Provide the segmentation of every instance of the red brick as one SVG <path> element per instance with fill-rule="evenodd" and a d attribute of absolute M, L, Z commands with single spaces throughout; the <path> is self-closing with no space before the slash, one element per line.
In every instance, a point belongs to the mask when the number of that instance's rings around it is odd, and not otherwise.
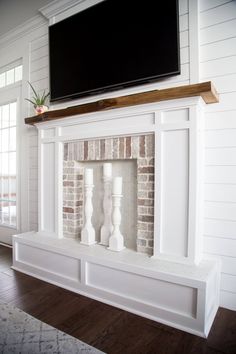
<path fill-rule="evenodd" d="M 124 138 L 119 138 L 119 158 L 123 158 L 125 157 L 124 154 Z"/>
<path fill-rule="evenodd" d="M 87 160 L 88 158 L 88 141 L 84 141 L 84 160 Z"/>
<path fill-rule="evenodd" d="M 139 153 L 140 157 L 145 157 L 145 136 L 140 136 L 139 143 Z"/>
<path fill-rule="evenodd" d="M 131 137 L 126 137 L 125 142 L 126 140 L 126 158 L 130 158 L 131 156 Z"/>
<path fill-rule="evenodd" d="M 74 213 L 74 209 L 72 208 L 67 207 L 63 207 L 63 212 L 68 213 Z"/>
<path fill-rule="evenodd" d="M 101 159 L 105 159 L 105 139 L 101 139 L 100 142 L 100 157 Z"/>
<path fill-rule="evenodd" d="M 147 167 L 139 167 L 138 170 L 139 173 L 149 173 L 153 174 L 154 172 L 154 167 L 150 166 L 145 166 Z"/>

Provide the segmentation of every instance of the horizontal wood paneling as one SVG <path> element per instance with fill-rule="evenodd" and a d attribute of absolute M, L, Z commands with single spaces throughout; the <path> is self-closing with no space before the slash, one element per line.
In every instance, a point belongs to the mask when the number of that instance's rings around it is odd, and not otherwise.
<path fill-rule="evenodd" d="M 208 78 L 209 79 L 213 77 L 224 76 L 224 75 L 235 74 L 236 72 L 235 62 L 236 58 L 234 55 L 233 57 L 221 58 L 216 59 L 213 61 L 208 62 L 200 63 L 201 78 L 202 81 L 204 81 Z"/>
<path fill-rule="evenodd" d="M 203 45 L 209 43 L 217 42 L 219 41 L 226 40 L 229 38 L 235 38 L 235 33 L 236 19 L 232 19 L 232 20 L 226 22 L 220 23 L 214 26 L 208 27 L 205 28 L 200 30 L 200 44 Z M 204 48 L 202 47 L 201 51 L 204 51 Z"/>
<path fill-rule="evenodd" d="M 219 94 L 224 93 L 228 93 L 232 92 L 236 90 L 236 73 L 232 73 L 234 74 L 228 74 L 228 75 L 212 77 L 212 81 L 217 89 L 217 90 Z"/>
<path fill-rule="evenodd" d="M 205 185 L 205 201 L 227 202 L 236 203 L 236 183 L 235 185 L 223 184 L 209 184 Z"/>
<path fill-rule="evenodd" d="M 44 57 L 43 57 L 39 59 L 32 62 L 31 67 L 31 73 L 35 72 L 36 71 L 46 67 L 48 69 L 49 62 L 49 58 L 50 57 L 46 56 Z"/>
<path fill-rule="evenodd" d="M 235 254 L 236 240 L 218 238 L 214 237 L 205 236 L 204 239 L 204 251 L 209 254 L 214 255 L 222 256 L 226 256 L 235 258 Z"/>
<path fill-rule="evenodd" d="M 221 288 L 222 290 L 231 292 L 236 293 L 236 276 L 234 275 L 233 275 L 222 273 L 221 280 Z"/>
<path fill-rule="evenodd" d="M 189 24 L 188 21 L 189 17 L 188 14 L 183 14 L 185 15 L 180 15 L 179 18 L 179 28 L 180 32 L 183 31 L 187 30 L 189 28 Z"/>
<path fill-rule="evenodd" d="M 32 40 L 31 45 L 31 50 L 32 52 L 44 46 L 47 46 L 48 44 L 48 35 L 46 34 L 43 35 L 34 40 Z"/>
<path fill-rule="evenodd" d="M 204 234 L 212 237 L 223 238 L 227 238 L 236 240 L 236 233 L 235 231 L 236 227 L 236 223 L 235 221 L 231 221 L 215 219 L 205 218 L 204 223 Z M 234 259 L 235 259 L 236 262 L 236 256 Z"/>
<path fill-rule="evenodd" d="M 232 310 L 235 310 L 235 301 L 236 293 L 225 291 L 221 291 L 220 294 L 220 302 L 221 306 Z"/>
<path fill-rule="evenodd" d="M 217 202 L 211 201 L 205 201 L 205 213 L 204 213 L 206 218 L 211 218 L 219 220 L 229 220 L 236 221 L 236 203 Z"/>
<path fill-rule="evenodd" d="M 217 183 L 221 184 L 222 183 L 227 184 L 231 184 L 235 185 L 236 181 L 236 166 L 206 166 L 205 169 L 205 183 Z"/>
<path fill-rule="evenodd" d="M 221 6 L 227 3 L 233 1 L 231 0 L 213 0 L 215 1 L 209 0 L 203 0 L 205 1 L 200 1 L 199 8 L 200 12 L 201 12 L 214 8 L 218 6 Z"/>
<path fill-rule="evenodd" d="M 46 45 L 44 46 L 39 48 L 31 52 L 31 60 L 33 61 L 48 55 L 48 46 Z"/>
<path fill-rule="evenodd" d="M 236 147 L 231 147 L 231 146 L 227 148 L 220 148 L 222 147 L 216 148 L 207 148 L 205 151 L 205 162 L 207 166 L 214 166 L 219 165 L 221 166 L 236 165 Z"/>
<path fill-rule="evenodd" d="M 220 58 L 228 57 L 236 55 L 236 37 L 232 37 L 234 38 L 230 38 L 220 41 L 219 41 L 205 45 L 201 48 L 202 52 L 201 57 L 201 62 L 210 61 Z"/>
<path fill-rule="evenodd" d="M 188 0 L 183 0 L 179 1 L 179 15 L 182 15 L 188 13 L 189 8 L 188 5 Z"/>
<path fill-rule="evenodd" d="M 219 147 L 235 147 L 236 145 L 236 129 L 232 128 L 232 129 L 227 128 L 227 129 L 222 128 L 224 129 L 208 130 L 205 133 L 206 144 L 206 148 Z"/>
<path fill-rule="evenodd" d="M 222 273 L 223 273 L 236 276 L 236 259 L 235 257 L 231 257 L 221 256 L 222 268 Z"/>
<path fill-rule="evenodd" d="M 180 48 L 187 47 L 189 46 L 189 31 L 187 30 L 180 32 Z"/>
<path fill-rule="evenodd" d="M 31 75 L 31 81 L 34 82 L 40 79 L 40 80 L 45 79 L 49 77 L 49 72 L 48 67 L 44 67 L 42 68 L 32 72 Z"/>
<path fill-rule="evenodd" d="M 226 22 L 230 20 L 235 19 L 236 3 L 235 1 L 225 2 L 221 4 L 219 5 L 221 6 L 215 5 L 215 1 L 216 0 L 212 1 L 212 8 L 207 11 L 205 11 L 201 12 L 200 21 L 200 28 L 212 26 L 219 23 Z M 202 4 L 204 0 L 201 1 Z"/>

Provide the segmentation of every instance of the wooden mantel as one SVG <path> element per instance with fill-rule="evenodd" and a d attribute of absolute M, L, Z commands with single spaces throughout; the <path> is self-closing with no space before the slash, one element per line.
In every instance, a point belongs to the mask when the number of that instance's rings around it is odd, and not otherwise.
<path fill-rule="evenodd" d="M 34 125 L 41 122 L 59 119 L 71 116 L 113 109 L 118 108 L 122 108 L 137 105 L 157 102 L 160 101 L 176 99 L 197 96 L 201 96 L 206 104 L 214 103 L 218 103 L 218 94 L 211 81 L 202 83 L 170 88 L 166 89 L 156 90 L 140 93 L 101 100 L 93 102 L 70 107 L 62 109 L 49 111 L 39 115 L 26 118 L 25 123 L 30 125 Z"/>

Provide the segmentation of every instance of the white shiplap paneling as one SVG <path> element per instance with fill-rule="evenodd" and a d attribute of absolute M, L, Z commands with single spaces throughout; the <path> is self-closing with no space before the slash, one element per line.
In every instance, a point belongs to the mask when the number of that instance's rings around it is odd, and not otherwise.
<path fill-rule="evenodd" d="M 236 1 L 216 0 L 200 0 L 200 62 L 201 81 L 212 80 L 220 94 L 220 103 L 207 107 L 206 123 L 205 178 L 205 194 L 204 251 L 209 254 L 221 257 L 222 263 L 221 290 L 221 306 L 236 310 Z"/>

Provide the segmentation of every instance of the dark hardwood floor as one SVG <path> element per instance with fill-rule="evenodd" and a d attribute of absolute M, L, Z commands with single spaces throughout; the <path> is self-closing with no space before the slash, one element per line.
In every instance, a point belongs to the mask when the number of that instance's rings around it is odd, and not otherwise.
<path fill-rule="evenodd" d="M 0 299 L 17 307 L 37 318 L 85 342 L 109 354 L 117 353 L 124 354 L 128 353 L 143 354 L 191 354 L 236 353 L 236 312 L 221 308 L 218 312 L 210 333 L 207 340 L 132 314 L 60 288 L 10 269 L 11 263 L 11 249 L 0 246 Z"/>

